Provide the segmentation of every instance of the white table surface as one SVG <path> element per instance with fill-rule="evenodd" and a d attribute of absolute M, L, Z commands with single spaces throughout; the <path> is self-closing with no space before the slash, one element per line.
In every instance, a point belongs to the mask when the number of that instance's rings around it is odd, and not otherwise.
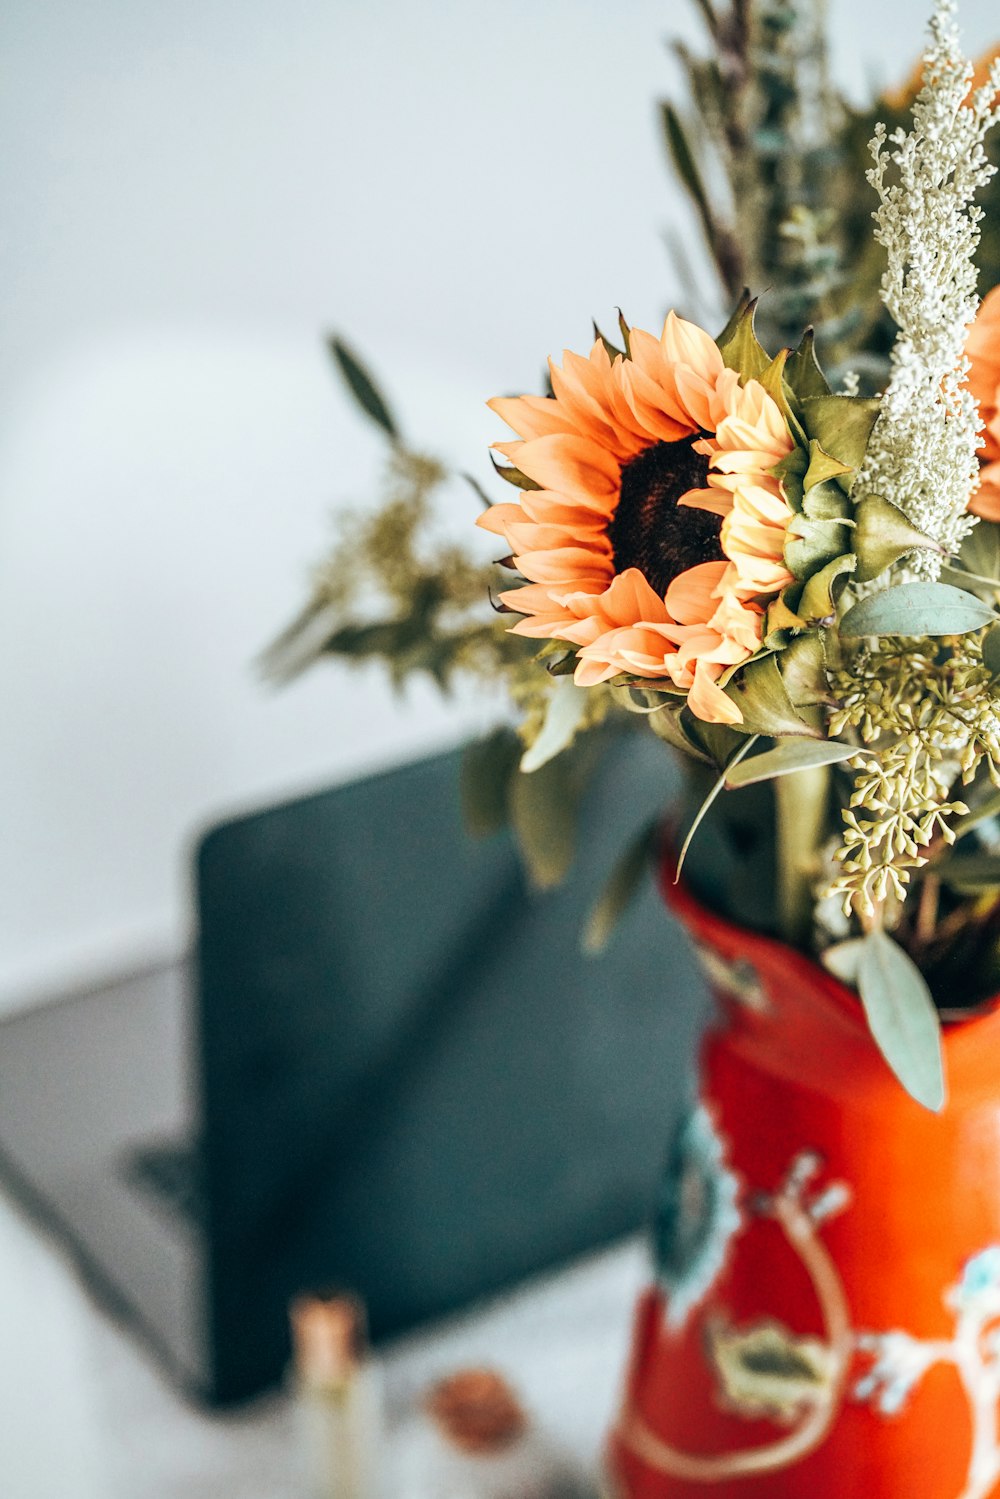
<path fill-rule="evenodd" d="M 291 1400 L 277 1393 L 223 1416 L 200 1413 L 172 1392 L 141 1348 L 89 1298 L 61 1253 L 5 1198 L 0 1197 L 0 1494 L 5 1499 L 304 1499 L 296 1474 L 296 1431 Z M 645 1245 L 637 1237 L 543 1277 L 496 1301 L 398 1341 L 380 1355 L 388 1452 L 398 1454 L 416 1402 L 432 1381 L 463 1366 L 489 1365 L 507 1376 L 538 1423 L 587 1475 L 593 1473 L 625 1363 L 632 1303 L 647 1270 Z"/>

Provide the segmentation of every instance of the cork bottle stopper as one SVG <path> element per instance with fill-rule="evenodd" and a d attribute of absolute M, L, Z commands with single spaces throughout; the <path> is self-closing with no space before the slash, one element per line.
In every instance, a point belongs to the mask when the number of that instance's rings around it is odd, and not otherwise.
<path fill-rule="evenodd" d="M 458 1372 L 442 1380 L 432 1388 L 426 1399 L 426 1409 L 442 1435 L 453 1447 L 465 1453 L 485 1456 L 502 1451 L 515 1443 L 525 1432 L 528 1424 L 526 1414 L 507 1382 L 496 1372 L 486 1369 L 471 1369 Z"/>
<path fill-rule="evenodd" d="M 364 1306 L 359 1298 L 348 1293 L 302 1295 L 292 1301 L 290 1312 L 295 1367 L 300 1378 L 310 1386 L 339 1386 L 349 1381 L 363 1360 L 367 1347 L 367 1324 Z"/>

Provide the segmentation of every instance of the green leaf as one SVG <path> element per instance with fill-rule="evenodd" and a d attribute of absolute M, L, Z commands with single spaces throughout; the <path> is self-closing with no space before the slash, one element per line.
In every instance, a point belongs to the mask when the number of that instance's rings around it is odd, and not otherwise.
<path fill-rule="evenodd" d="M 542 728 L 532 744 L 525 751 L 520 762 L 521 771 L 528 774 L 536 772 L 566 748 L 573 741 L 587 711 L 590 700 L 589 690 L 577 686 L 572 677 L 567 675 L 555 679 L 549 694 Z"/>
<path fill-rule="evenodd" d="M 788 526 L 784 548 L 784 562 L 797 579 L 805 580 L 839 557 L 845 555 L 849 545 L 849 532 L 842 522 L 834 520 L 811 520 L 804 516 L 795 516 Z"/>
<path fill-rule="evenodd" d="M 649 717 L 648 721 L 656 736 L 675 749 L 706 764 L 714 764 L 713 759 L 709 752 L 687 732 L 686 722 L 690 717 L 683 704 L 669 705 Z"/>
<path fill-rule="evenodd" d="M 826 671 L 826 656 L 824 639 L 818 631 L 797 635 L 780 654 L 779 664 L 783 682 L 790 701 L 797 708 L 830 703 L 830 689 Z"/>
<path fill-rule="evenodd" d="M 1000 857 L 988 854 L 976 855 L 965 855 L 943 859 L 934 865 L 934 873 L 951 888 L 962 893 L 971 894 L 1000 887 Z"/>
<path fill-rule="evenodd" d="M 871 496 L 861 501 L 856 510 L 853 549 L 858 560 L 856 576 L 860 582 L 871 582 L 890 566 L 912 551 L 922 549 L 943 550 L 937 543 L 914 527 L 902 511 L 892 503 L 878 496 Z"/>
<path fill-rule="evenodd" d="M 506 481 L 519 489 L 531 491 L 540 490 L 541 486 L 535 481 L 529 478 L 514 466 L 501 464 L 491 452 L 490 457 L 495 472 Z"/>
<path fill-rule="evenodd" d="M 795 441 L 797 447 L 805 446 L 808 440 L 799 420 L 795 407 L 798 403 L 786 383 L 784 373 L 789 351 L 783 348 L 771 361 L 759 378 L 759 382 L 772 398 L 779 409 Z"/>
<path fill-rule="evenodd" d="M 811 520 L 841 521 L 853 520 L 853 507 L 850 500 L 838 483 L 831 479 L 824 479 L 811 486 L 803 498 L 802 511 Z"/>
<path fill-rule="evenodd" d="M 732 770 L 749 752 L 760 736 L 755 734 L 739 747 L 723 769 L 697 811 L 685 838 L 679 854 L 675 873 L 674 884 L 679 881 L 688 850 L 697 831 L 712 805 L 719 795 L 725 789 L 727 776 Z"/>
<path fill-rule="evenodd" d="M 627 847 L 616 863 L 601 893 L 589 914 L 583 936 L 583 948 L 586 953 L 596 955 L 605 949 L 621 918 L 641 888 L 658 840 L 659 822 L 655 821 L 646 825 Z"/>
<path fill-rule="evenodd" d="M 869 636 L 939 636 L 963 634 L 983 627 L 996 617 L 994 609 L 972 594 L 948 584 L 916 582 L 891 587 L 861 600 L 851 608 L 840 622 L 840 634 L 850 638 Z"/>
<path fill-rule="evenodd" d="M 817 485 L 833 479 L 837 479 L 850 472 L 849 467 L 826 452 L 816 438 L 810 438 L 809 443 L 809 464 L 803 481 L 804 489 L 808 491 Z"/>
<path fill-rule="evenodd" d="M 983 800 L 972 806 L 968 813 L 962 816 L 954 828 L 956 840 L 960 840 L 976 827 L 1000 816 L 1000 790 L 990 789 Z"/>
<path fill-rule="evenodd" d="M 522 747 L 518 735 L 508 728 L 501 728 L 487 738 L 470 743 L 463 753 L 460 775 L 460 794 L 464 820 L 469 832 L 476 837 L 490 837 L 508 824 L 508 789 L 513 777 L 517 773 Z"/>
<path fill-rule="evenodd" d="M 744 287 L 738 302 L 725 326 L 715 339 L 717 345 L 720 349 L 730 341 L 736 333 L 744 316 L 750 308 L 756 306 L 756 299 L 752 298 L 749 289 Z"/>
<path fill-rule="evenodd" d="M 808 624 L 825 625 L 832 623 L 836 608 L 836 600 L 842 590 L 843 581 L 855 568 L 856 560 L 852 552 L 833 560 L 810 577 L 802 589 L 797 606 L 798 613 Z"/>
<path fill-rule="evenodd" d="M 631 358 L 631 329 L 627 322 L 621 309 L 619 307 L 618 312 L 618 322 L 624 346 L 625 354 L 626 358 Z"/>
<path fill-rule="evenodd" d="M 918 1102 L 933 1112 L 939 1112 L 946 1101 L 939 1017 L 927 984 L 911 958 L 884 931 L 876 930 L 866 935 L 858 967 L 858 988 L 871 1033 L 883 1056 L 905 1089 Z"/>
<path fill-rule="evenodd" d="M 569 763 L 571 756 L 557 756 L 532 774 L 516 773 L 509 783 L 509 806 L 511 823 L 530 879 L 537 888 L 546 889 L 560 884 L 568 872 L 575 854 L 579 794 L 574 769 Z"/>
<path fill-rule="evenodd" d="M 791 740 L 780 743 L 773 749 L 744 760 L 727 775 L 726 782 L 727 789 L 736 789 L 741 786 L 759 783 L 799 771 L 841 763 L 864 753 L 855 746 L 830 741 Z"/>
<path fill-rule="evenodd" d="M 815 352 L 815 336 L 813 328 L 808 328 L 805 333 L 798 348 L 788 360 L 785 373 L 787 382 L 799 400 L 830 394 L 829 386 L 818 362 Z"/>
<path fill-rule="evenodd" d="M 987 631 L 983 638 L 982 645 L 982 655 L 983 663 L 994 679 L 1000 678 L 1000 624 L 997 624 Z"/>
<path fill-rule="evenodd" d="M 825 453 L 839 460 L 852 470 L 858 468 L 864 456 L 880 404 L 878 398 L 864 398 L 835 395 L 825 395 L 807 398 L 802 402 L 804 424 L 810 437 L 817 440 Z"/>
<path fill-rule="evenodd" d="M 743 724 L 733 726 L 743 732 L 778 737 L 786 735 L 815 738 L 822 737 L 819 728 L 803 720 L 792 703 L 782 677 L 776 655 L 772 654 L 749 664 L 726 687 L 725 692 L 739 707 L 743 716 Z"/>
<path fill-rule="evenodd" d="M 781 480 L 785 497 L 789 505 L 794 511 L 801 512 L 804 507 L 804 477 L 808 467 L 808 455 L 804 448 L 797 446 L 769 470 L 775 477 Z"/>
<path fill-rule="evenodd" d="M 494 500 L 488 495 L 483 487 L 475 477 L 467 473 L 461 475 L 471 487 L 485 509 L 493 508 Z"/>
<path fill-rule="evenodd" d="M 601 342 L 609 358 L 613 363 L 616 358 L 623 357 L 624 351 L 616 346 L 605 336 L 595 320 L 591 320 L 595 339 Z"/>
<path fill-rule="evenodd" d="M 328 347 L 349 389 L 360 407 L 394 442 L 398 442 L 400 437 L 399 429 L 387 403 L 368 370 L 343 340 L 333 334 L 327 341 Z"/>
<path fill-rule="evenodd" d="M 703 182 L 678 114 L 671 104 L 665 102 L 662 106 L 662 115 L 666 140 L 674 168 L 695 204 L 707 236 L 711 243 L 714 227 L 714 217 Z"/>
<path fill-rule="evenodd" d="M 1000 525 L 980 519 L 969 534 L 963 539 L 959 551 L 959 557 L 963 565 L 971 572 L 987 579 L 994 580 L 1000 589 Z"/>
<path fill-rule="evenodd" d="M 719 348 L 725 365 L 739 373 L 742 379 L 760 379 L 771 365 L 772 360 L 757 338 L 754 327 L 754 321 L 757 303 L 754 298 L 736 318 L 731 331 L 727 328 L 719 341 Z"/>

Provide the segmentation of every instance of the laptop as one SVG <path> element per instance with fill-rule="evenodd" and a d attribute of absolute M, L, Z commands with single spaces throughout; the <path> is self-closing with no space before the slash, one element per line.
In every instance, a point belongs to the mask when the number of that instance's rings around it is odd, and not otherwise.
<path fill-rule="evenodd" d="M 191 958 L 0 1022 L 0 1177 L 68 1245 L 96 1295 L 135 1328 L 182 1390 L 210 1405 L 246 1399 L 279 1380 L 288 1360 L 287 1302 L 302 1288 L 347 1285 L 364 1295 L 377 1340 L 442 1315 L 633 1230 L 650 1214 L 672 1118 L 683 1104 L 704 987 L 684 940 L 649 885 L 604 957 L 581 955 L 581 924 L 626 837 L 662 808 L 675 788 L 673 762 L 651 735 L 616 738 L 584 802 L 578 863 L 564 888 L 538 896 L 527 889 L 510 836 L 471 841 L 460 822 L 458 751 L 226 821 L 206 832 L 194 854 L 198 936 Z"/>

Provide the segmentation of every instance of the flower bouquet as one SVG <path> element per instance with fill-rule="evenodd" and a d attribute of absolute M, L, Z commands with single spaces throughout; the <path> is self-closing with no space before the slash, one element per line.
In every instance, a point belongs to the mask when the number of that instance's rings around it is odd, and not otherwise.
<path fill-rule="evenodd" d="M 710 62 L 687 59 L 697 104 L 730 181 L 730 223 L 708 190 L 678 112 L 663 110 L 671 152 L 694 200 L 723 285 L 751 270 L 777 289 L 758 303 L 745 293 L 718 337 L 671 311 L 657 334 L 627 324 L 549 367 L 548 391 L 489 403 L 515 436 L 497 443 L 496 471 L 513 493 L 484 509 L 478 525 L 502 541 L 501 583 L 463 548 L 420 550 L 439 468 L 409 451 L 371 378 L 342 344 L 335 352 L 360 401 L 390 436 L 395 494 L 323 574 L 305 614 L 272 650 L 271 669 L 291 671 L 319 651 L 387 660 L 399 678 L 414 669 L 504 676 L 521 718 L 470 755 L 471 815 L 483 830 L 509 817 L 539 883 L 558 879 L 571 847 L 564 828 L 588 762 L 583 748 L 626 726 L 658 735 L 688 766 L 687 806 L 626 853 L 585 933 L 598 946 L 654 853 L 662 889 L 694 936 L 720 1007 L 703 1047 L 697 1097 L 675 1140 L 656 1226 L 656 1281 L 640 1306 L 623 1407 L 608 1449 L 611 1491 L 638 1499 L 702 1493 L 983 1499 L 1000 1492 L 1000 691 L 1000 288 L 979 304 L 977 267 L 1000 65 L 977 75 L 960 50 L 951 0 L 938 0 L 920 82 L 900 93 L 870 135 L 873 235 L 859 226 L 864 179 L 852 176 L 859 116 L 831 106 L 818 11 L 776 3 L 703 5 L 716 49 Z M 367 575 L 394 607 L 380 620 L 353 617 Z M 487 585 L 495 617 L 479 612 Z"/>

